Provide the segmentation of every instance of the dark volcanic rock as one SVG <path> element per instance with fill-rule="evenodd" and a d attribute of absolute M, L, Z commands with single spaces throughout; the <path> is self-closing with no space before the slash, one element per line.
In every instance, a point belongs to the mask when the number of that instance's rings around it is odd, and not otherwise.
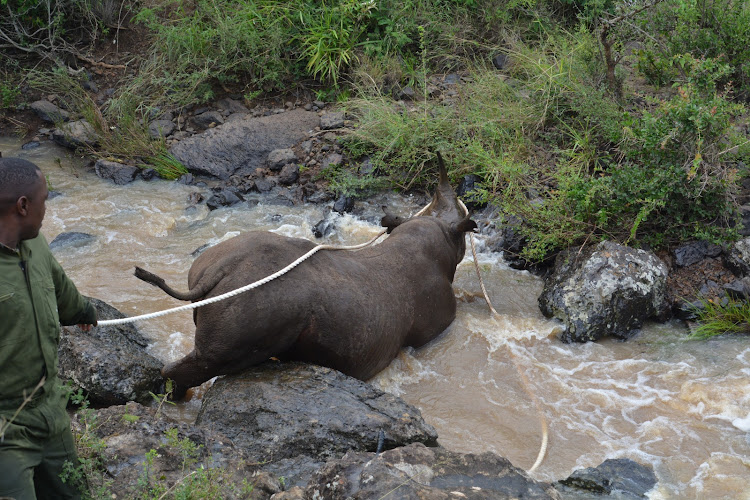
<path fill-rule="evenodd" d="M 652 253 L 625 247 L 609 241 L 605 241 L 581 255 L 575 250 L 563 252 L 558 256 L 553 274 L 546 280 L 543 292 L 539 298 L 539 306 L 543 314 L 561 319 L 566 324 L 566 330 L 560 338 L 566 342 L 580 342 L 593 341 L 609 335 L 624 339 L 631 337 L 647 318 L 664 315 L 669 308 L 666 298 L 667 266 Z"/>
<path fill-rule="evenodd" d="M 70 122 L 63 124 L 60 128 L 56 128 L 52 133 L 52 139 L 57 143 L 69 149 L 75 149 L 86 146 L 92 146 L 96 144 L 98 140 L 97 135 L 92 126 L 85 120 L 77 120 L 79 121 Z"/>
<path fill-rule="evenodd" d="M 70 120 L 70 113 L 61 109 L 51 102 L 44 100 L 40 100 L 32 103 L 30 106 L 42 120 L 49 122 L 57 123 Z"/>
<path fill-rule="evenodd" d="M 347 212 L 351 212 L 354 207 L 354 202 L 353 198 L 342 195 L 336 201 L 333 206 L 333 211 L 343 214 Z"/>
<path fill-rule="evenodd" d="M 149 341 L 131 324 L 109 326 L 97 326 L 86 333 L 77 327 L 63 327 L 59 348 L 59 370 L 62 379 L 72 381 L 75 386 L 83 389 L 91 403 L 97 405 L 111 405 L 134 401 L 145 403 L 152 401 L 151 392 L 158 393 L 163 392 L 163 379 L 160 373 L 162 363 L 145 351 Z M 100 320 L 121 318 L 125 316 L 116 309 L 100 300 L 91 298 L 90 300 L 97 310 Z"/>
<path fill-rule="evenodd" d="M 737 276 L 741 277 L 750 275 L 750 237 L 737 241 L 724 256 L 724 265 L 729 269 Z"/>
<path fill-rule="evenodd" d="M 205 202 L 210 210 L 214 210 L 221 207 L 234 205 L 246 200 L 235 190 L 230 188 L 220 188 Z"/>
<path fill-rule="evenodd" d="M 101 178 L 112 180 L 116 185 L 124 185 L 134 181 L 140 169 L 134 166 L 126 165 L 116 162 L 100 159 L 95 162 L 95 173 Z"/>
<path fill-rule="evenodd" d="M 330 217 L 326 217 L 313 226 L 312 230 L 313 234 L 316 238 L 321 238 L 327 236 L 333 232 L 336 226 L 334 221 Z"/>
<path fill-rule="evenodd" d="M 192 120 L 198 127 L 203 128 L 207 128 L 223 124 L 224 122 L 223 116 L 217 111 L 208 111 L 195 115 Z"/>
<path fill-rule="evenodd" d="M 248 108 L 240 102 L 234 99 L 229 98 L 225 98 L 215 102 L 216 106 L 232 114 L 238 113 L 242 114 L 246 114 L 250 112 Z"/>
<path fill-rule="evenodd" d="M 307 132 L 319 125 L 319 118 L 316 113 L 295 110 L 275 115 L 257 118 L 246 117 L 226 123 L 181 141 L 172 147 L 170 151 L 188 170 L 196 174 L 211 176 L 225 180 L 237 172 L 253 172 L 256 168 L 263 167 L 269 153 L 274 150 L 288 148 L 307 137 Z"/>
<path fill-rule="evenodd" d="M 492 57 L 492 62 L 495 68 L 499 70 L 505 69 L 509 61 L 508 55 L 502 53 L 498 53 Z"/>
<path fill-rule="evenodd" d="M 478 455 L 456 453 L 440 448 L 428 448 L 421 444 L 413 444 L 376 455 L 372 453 L 349 452 L 341 460 L 331 460 L 312 478 L 305 491 L 305 499 L 346 500 L 352 498 L 367 500 L 382 499 L 387 492 L 396 492 L 394 498 L 447 500 L 459 498 L 482 499 L 560 499 L 559 495 L 550 484 L 534 481 L 523 471 L 515 467 L 506 459 L 490 453 Z"/>
<path fill-rule="evenodd" d="M 150 136 L 156 139 L 162 137 L 166 137 L 172 134 L 177 126 L 170 120 L 160 119 L 151 122 L 148 127 Z"/>
<path fill-rule="evenodd" d="M 296 155 L 292 149 L 288 148 L 278 149 L 270 152 L 267 159 L 267 163 L 270 170 L 277 172 L 289 163 L 297 161 Z"/>
<path fill-rule="evenodd" d="M 237 445 L 243 447 L 255 455 L 272 461 L 304 455 L 322 458 L 338 457 L 351 450 L 375 451 L 378 445 L 379 433 L 383 431 L 385 448 L 391 448 L 415 442 L 435 445 L 437 437 L 435 430 L 424 422 L 418 410 L 408 405 L 400 399 L 332 369 L 299 363 L 266 363 L 241 374 L 219 378 L 205 395 L 195 424 L 209 427 L 227 436 Z"/>
<path fill-rule="evenodd" d="M 284 166 L 279 174 L 278 179 L 280 184 L 288 186 L 294 184 L 299 178 L 299 166 L 295 164 L 289 164 Z"/>
<path fill-rule="evenodd" d="M 330 112 L 326 113 L 320 117 L 320 129 L 325 130 L 340 128 L 344 126 L 345 116 L 344 112 Z"/>
<path fill-rule="evenodd" d="M 687 267 L 697 263 L 706 258 L 717 257 L 722 253 L 721 247 L 717 245 L 702 241 L 697 242 L 690 242 L 680 246 L 674 250 L 675 261 L 675 265 L 679 267 Z"/>
<path fill-rule="evenodd" d="M 574 471 L 567 479 L 555 483 L 556 488 L 563 493 L 563 498 L 589 498 L 593 499 L 606 497 L 624 499 L 647 499 L 646 493 L 656 485 L 657 479 L 652 469 L 627 459 L 609 459 L 597 467 Z M 588 492 L 592 495 L 584 495 Z"/>

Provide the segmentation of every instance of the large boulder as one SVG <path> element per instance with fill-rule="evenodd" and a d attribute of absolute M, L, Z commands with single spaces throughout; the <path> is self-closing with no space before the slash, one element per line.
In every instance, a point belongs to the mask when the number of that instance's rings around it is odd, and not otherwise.
<path fill-rule="evenodd" d="M 206 427 L 178 421 L 164 413 L 165 407 L 153 406 L 147 407 L 134 402 L 128 404 L 77 412 L 72 420 L 74 432 L 84 440 L 101 446 L 91 450 L 93 456 L 83 457 L 95 465 L 88 476 L 88 485 L 98 498 L 135 498 L 164 496 L 166 488 L 171 488 L 172 497 L 289 500 L 329 500 L 352 498 L 363 500 L 388 498 L 411 499 L 506 499 L 510 498 L 584 500 L 605 499 L 640 499 L 655 485 L 655 477 L 652 470 L 629 460 L 608 460 L 599 467 L 576 471 L 568 478 L 552 485 L 534 480 L 507 460 L 492 453 L 462 454 L 439 448 L 429 448 L 417 443 L 379 453 L 353 451 L 324 463 L 306 462 L 300 457 L 273 462 L 252 454 L 221 433 Z M 225 408 L 226 414 L 234 411 L 234 404 Z M 279 429 L 283 431 L 284 422 L 278 422 Z"/>
<path fill-rule="evenodd" d="M 302 363 L 268 363 L 249 370 L 241 374 L 219 378 L 204 396 L 196 424 L 209 427 L 229 437 L 236 445 L 244 447 L 252 454 L 272 461 L 304 455 L 326 459 L 341 456 L 348 451 L 375 451 L 380 443 L 387 449 L 415 442 L 436 445 L 437 435 L 433 427 L 425 423 L 418 410 L 397 397 L 379 390 L 368 384 L 331 369 Z"/>
<path fill-rule="evenodd" d="M 623 339 L 630 338 L 642 325 L 646 319 L 665 315 L 669 309 L 666 298 L 668 267 L 652 253 L 606 241 L 579 255 L 575 250 L 561 253 L 556 260 L 554 272 L 547 280 L 539 300 L 540 309 L 545 316 L 558 318 L 565 323 L 566 330 L 560 338 L 566 342 L 579 342 L 594 341 L 608 335 Z"/>
<path fill-rule="evenodd" d="M 298 110 L 257 118 L 248 115 L 209 129 L 202 133 L 178 142 L 170 150 L 171 154 L 184 165 L 191 173 L 215 177 L 226 180 L 234 174 L 250 174 L 257 168 L 264 167 L 270 151 L 291 147 L 308 136 L 308 132 L 318 126 L 320 119 L 316 113 Z"/>
<path fill-rule="evenodd" d="M 63 328 L 59 348 L 59 372 L 62 379 L 71 381 L 75 387 L 83 389 L 91 403 L 101 406 L 120 404 L 130 401 L 145 403 L 152 401 L 151 393 L 163 392 L 164 381 L 160 373 L 162 363 L 145 351 L 149 341 L 131 324 L 98 326 L 86 332 L 76 326 Z M 89 298 L 97 310 L 100 320 L 124 318 L 123 314 L 113 307 L 97 299 Z"/>
<path fill-rule="evenodd" d="M 347 500 L 351 498 L 377 500 L 392 492 L 394 498 L 431 500 L 447 500 L 460 498 L 483 499 L 560 499 L 559 493 L 549 484 L 535 481 L 523 471 L 515 467 L 506 459 L 491 453 L 475 454 L 462 454 L 439 448 L 428 448 L 421 444 L 414 444 L 375 455 L 371 453 L 349 452 L 341 460 L 331 460 L 313 476 L 305 491 L 305 499 Z"/>

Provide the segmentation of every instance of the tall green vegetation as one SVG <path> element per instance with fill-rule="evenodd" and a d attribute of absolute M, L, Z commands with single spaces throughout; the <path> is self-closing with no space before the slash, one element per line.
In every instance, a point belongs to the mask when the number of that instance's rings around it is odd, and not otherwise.
<path fill-rule="evenodd" d="M 378 175 L 362 175 L 339 165 L 321 174 L 339 190 L 353 193 L 388 183 L 402 190 L 420 187 L 431 181 L 431 158 L 437 148 L 450 158 L 454 180 L 471 173 L 481 180 L 473 198 L 500 206 L 502 219 L 515 220 L 527 241 L 524 257 L 542 261 L 564 247 L 607 238 L 659 248 L 687 238 L 727 241 L 735 237 L 737 184 L 750 158 L 747 131 L 737 126 L 750 90 L 750 5 L 734 0 L 642 0 L 626 3 L 609 0 L 316 0 L 154 0 L 141 4 L 120 0 L 119 6 L 134 13 L 133 21 L 153 38 L 153 50 L 113 98 L 100 108 L 83 96 L 78 106 L 101 134 L 99 153 L 150 164 L 170 163 L 163 142 L 149 139 L 143 124 L 161 112 L 207 101 L 228 87 L 249 97 L 302 90 L 326 97 L 337 95 L 360 122 L 345 144 L 353 157 L 369 156 Z M 108 25 L 94 7 L 106 5 L 102 0 L 46 0 L 58 17 L 45 30 L 53 29 L 58 41 L 77 32 L 67 27 L 84 15 L 89 40 L 103 35 Z M 9 15 L 0 22 L 0 34 L 21 22 L 25 27 L 38 25 L 36 1 L 0 0 Z M 456 71 L 465 77 L 446 100 L 438 100 L 440 75 Z M 496 54 L 506 55 L 510 63 L 499 72 L 489 62 Z M 407 85 L 416 90 L 414 100 L 402 102 L 395 99 Z M 5 105 L 15 97 L 10 89 L 3 90 Z"/>
<path fill-rule="evenodd" d="M 563 247 L 606 239 L 661 248 L 689 238 L 719 242 L 734 239 L 738 213 L 735 196 L 741 172 L 738 168 L 748 157 L 747 135 L 735 122 L 745 111 L 730 82 L 739 69 L 723 56 L 706 57 L 700 52 L 672 51 L 661 63 L 670 70 L 663 83 L 671 88 L 661 99 L 636 96 L 628 85 L 640 85 L 639 94 L 650 93 L 640 80 L 653 76 L 647 71 L 639 74 L 633 66 L 643 69 L 643 51 L 614 73 L 619 85 L 625 85 L 625 95 L 615 92 L 607 78 L 607 65 L 601 54 L 598 24 L 592 13 L 604 16 L 611 4 L 578 4 L 579 25 L 574 31 L 548 27 L 525 39 L 508 37 L 502 50 L 512 62 L 502 75 L 477 63 L 468 84 L 462 85 L 457 103 L 449 108 L 427 101 L 396 107 L 380 95 L 351 103 L 362 121 L 349 144 L 351 153 L 370 153 L 380 172 L 388 172 L 399 186 L 410 187 L 426 181 L 424 166 L 435 148 L 452 158 L 455 178 L 470 172 L 480 176 L 479 199 L 501 206 L 503 218 L 518 221 L 527 241 L 523 257 L 542 261 Z M 617 29 L 610 34 L 612 47 L 624 57 L 626 43 L 638 42 L 633 30 Z M 641 22 L 652 13 L 646 8 L 634 18 Z"/>
<path fill-rule="evenodd" d="M 721 83 L 732 81 L 738 92 L 746 99 L 750 97 L 750 67 L 747 63 L 750 59 L 750 6 L 748 2 L 733 0 L 718 0 L 709 2 L 694 0 L 673 0 L 659 4 L 653 9 L 644 13 L 640 20 L 639 26 L 652 36 L 643 38 L 643 47 L 641 51 L 641 68 L 655 84 L 668 84 L 676 74 L 680 74 L 680 69 L 672 64 L 674 56 L 683 53 L 689 53 L 696 57 L 715 59 L 729 68 Z"/>
<path fill-rule="evenodd" d="M 745 300 L 727 299 L 722 301 L 716 300 L 703 300 L 701 306 L 696 308 L 697 325 L 690 336 L 694 339 L 703 340 L 726 334 L 750 334 L 750 304 Z"/>

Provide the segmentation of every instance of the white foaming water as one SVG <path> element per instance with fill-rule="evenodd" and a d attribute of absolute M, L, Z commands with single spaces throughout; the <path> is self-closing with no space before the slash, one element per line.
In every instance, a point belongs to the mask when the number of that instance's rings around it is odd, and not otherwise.
<path fill-rule="evenodd" d="M 653 466 L 660 483 L 650 495 L 654 499 L 750 499 L 750 441 L 750 337 L 728 337 L 706 342 L 687 342 L 682 324 L 649 325 L 628 343 L 610 340 L 587 344 L 563 344 L 556 338 L 561 324 L 541 316 L 536 301 L 543 284 L 531 274 L 508 269 L 498 254 L 483 252 L 477 256 L 487 289 L 499 316 L 492 319 L 482 297 L 470 256 L 457 269 L 454 287 L 459 301 L 456 321 L 444 334 L 420 350 L 405 349 L 389 367 L 371 381 L 421 409 L 424 418 L 437 428 L 443 446 L 465 452 L 494 451 L 526 469 L 534 462 L 542 439 L 537 410 L 515 366 L 524 374 L 550 427 L 549 448 L 535 478 L 552 481 L 566 477 L 576 468 L 596 466 L 608 458 L 628 458 Z M 312 239 L 311 227 L 323 218 L 333 223 L 335 232 L 318 242 L 348 245 L 365 242 L 379 232 L 380 205 L 390 205 L 396 213 L 407 214 L 421 208 L 412 200 L 382 198 L 366 208 L 363 217 L 331 213 L 324 207 L 237 206 L 209 212 L 204 205 L 189 207 L 188 196 L 194 191 L 209 191 L 170 182 L 137 182 L 122 188 L 73 167 L 74 159 L 63 157 L 60 167 L 53 159 L 65 153 L 48 146 L 21 153 L 17 141 L 0 138 L 3 156 L 22 155 L 38 163 L 61 196 L 50 199 L 42 232 L 50 239 L 64 231 L 82 231 L 97 237 L 89 246 L 63 248 L 55 253 L 83 293 L 104 300 L 129 315 L 148 313 L 183 304 L 132 276 L 135 264 L 162 276 L 173 287 L 184 290 L 195 250 L 249 230 L 261 229 Z M 167 363 L 192 350 L 193 318 L 189 312 L 161 317 L 137 326 L 154 341 L 150 351 Z M 200 404 L 199 399 L 176 407 L 175 413 L 186 420 L 193 419 Z"/>

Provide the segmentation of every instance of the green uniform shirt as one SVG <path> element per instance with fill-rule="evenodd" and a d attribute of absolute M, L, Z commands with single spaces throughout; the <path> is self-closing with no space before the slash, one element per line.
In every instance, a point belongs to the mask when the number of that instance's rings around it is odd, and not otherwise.
<path fill-rule="evenodd" d="M 60 325 L 91 324 L 96 323 L 96 310 L 78 291 L 52 254 L 44 237 L 40 235 L 34 239 L 21 241 L 17 252 L 0 245 L 0 411 L 17 408 L 19 401 L 23 399 L 24 391 L 29 394 L 44 375 L 46 379 L 42 394 L 37 393 L 34 399 L 58 393 L 58 358 L 57 351 L 60 338 Z"/>

